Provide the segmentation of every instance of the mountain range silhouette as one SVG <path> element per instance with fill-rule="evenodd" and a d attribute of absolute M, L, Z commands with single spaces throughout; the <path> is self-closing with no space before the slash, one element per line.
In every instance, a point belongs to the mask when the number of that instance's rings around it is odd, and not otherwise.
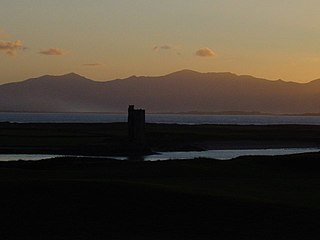
<path fill-rule="evenodd" d="M 203 112 L 239 111 L 248 112 L 287 113 L 320 113 L 320 79 L 306 83 L 298 83 L 279 80 L 274 81 L 245 75 L 238 75 L 231 73 L 201 73 L 189 70 L 182 70 L 167 75 L 154 77 L 138 76 L 132 76 L 128 78 L 102 82 L 94 81 L 74 73 L 58 76 L 47 75 L 18 82 L 0 85 L 0 111 L 67 112 L 125 112 L 129 103 L 144 108 L 149 112 L 188 112 L 192 111 Z"/>

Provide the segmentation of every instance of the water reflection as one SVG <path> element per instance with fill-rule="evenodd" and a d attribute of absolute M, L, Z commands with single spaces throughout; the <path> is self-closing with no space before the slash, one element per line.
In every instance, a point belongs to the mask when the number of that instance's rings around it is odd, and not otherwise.
<path fill-rule="evenodd" d="M 58 157 L 62 157 L 64 155 L 53 155 L 35 154 L 0 154 L 0 161 L 10 161 L 27 160 L 31 160 L 33 161 L 47 159 Z"/>
<path fill-rule="evenodd" d="M 140 155 L 130 155 L 132 156 L 124 157 L 118 157 L 120 158 L 116 157 L 115 159 L 123 160 L 134 161 L 145 161 L 146 156 Z"/>
<path fill-rule="evenodd" d="M 152 155 L 144 156 L 116 157 L 115 159 L 121 160 L 142 161 L 156 161 L 160 160 L 181 159 L 206 158 L 212 158 L 220 160 L 227 160 L 241 156 L 260 155 L 266 156 L 285 155 L 303 153 L 318 152 L 320 149 L 316 148 L 284 148 L 282 149 L 247 149 L 225 150 L 213 150 L 201 151 L 179 152 L 161 152 L 157 154 Z"/>
<path fill-rule="evenodd" d="M 103 156 L 68 156 L 71 157 L 81 157 L 104 158 L 111 158 L 119 160 L 138 161 L 156 161 L 160 160 L 181 159 L 208 158 L 212 158 L 220 160 L 226 160 L 234 158 L 241 156 L 256 155 L 272 156 L 273 155 L 286 155 L 291 154 L 304 153 L 319 152 L 320 150 L 319 148 L 286 148 L 282 149 L 247 149 L 225 150 L 215 150 L 201 151 L 179 152 L 161 152 L 157 154 L 145 156 L 137 155 L 125 156 L 121 157 Z M 39 160 L 52 158 L 66 156 L 64 157 L 69 157 L 64 155 L 53 155 L 31 154 L 0 154 L 0 161 L 6 161 L 29 160 Z"/>

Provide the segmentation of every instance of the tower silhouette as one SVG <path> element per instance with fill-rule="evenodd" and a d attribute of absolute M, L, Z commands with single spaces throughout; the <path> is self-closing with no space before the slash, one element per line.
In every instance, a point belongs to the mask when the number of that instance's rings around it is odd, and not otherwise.
<path fill-rule="evenodd" d="M 128 131 L 129 141 L 133 143 L 140 144 L 144 144 L 145 142 L 145 110 L 143 109 L 134 109 L 134 105 L 129 105 L 128 112 Z"/>

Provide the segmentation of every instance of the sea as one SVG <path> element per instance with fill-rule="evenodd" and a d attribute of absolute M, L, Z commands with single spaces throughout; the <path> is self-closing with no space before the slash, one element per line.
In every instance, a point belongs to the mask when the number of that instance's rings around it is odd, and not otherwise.
<path fill-rule="evenodd" d="M 269 115 L 203 115 L 181 114 L 146 114 L 146 122 L 151 123 L 182 124 L 226 124 L 249 125 L 276 125 L 287 124 L 310 125 L 320 125 L 320 116 L 291 116 Z M 22 113 L 2 112 L 0 115 L 0 122 L 31 123 L 100 123 L 123 122 L 127 122 L 127 114 L 91 113 Z"/>

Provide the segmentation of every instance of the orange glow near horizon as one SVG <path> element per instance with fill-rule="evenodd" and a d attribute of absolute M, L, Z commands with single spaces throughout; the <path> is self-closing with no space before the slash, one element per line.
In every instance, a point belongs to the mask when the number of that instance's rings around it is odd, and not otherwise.
<path fill-rule="evenodd" d="M 201 72 L 230 72 L 274 80 L 281 79 L 288 81 L 305 82 L 320 78 L 320 51 L 318 41 L 320 34 L 319 24 L 320 16 L 317 11 L 320 7 L 320 1 L 311 0 L 304 2 L 299 0 L 283 1 L 270 0 L 266 2 L 226 0 L 222 2 L 205 0 L 196 2 L 189 0 L 164 1 L 160 2 L 139 0 L 133 2 L 128 0 L 118 1 L 82 1 L 74 0 L 54 2 L 45 0 L 40 3 L 3 0 L 2 4 L 6 7 L 0 9 L 0 13 L 3 19 L 0 26 L 0 68 L 1 76 L 0 83 L 18 81 L 42 75 L 58 75 L 74 72 L 95 80 L 104 81 L 136 75 L 151 76 L 162 75 L 183 69 L 189 69 Z"/>

